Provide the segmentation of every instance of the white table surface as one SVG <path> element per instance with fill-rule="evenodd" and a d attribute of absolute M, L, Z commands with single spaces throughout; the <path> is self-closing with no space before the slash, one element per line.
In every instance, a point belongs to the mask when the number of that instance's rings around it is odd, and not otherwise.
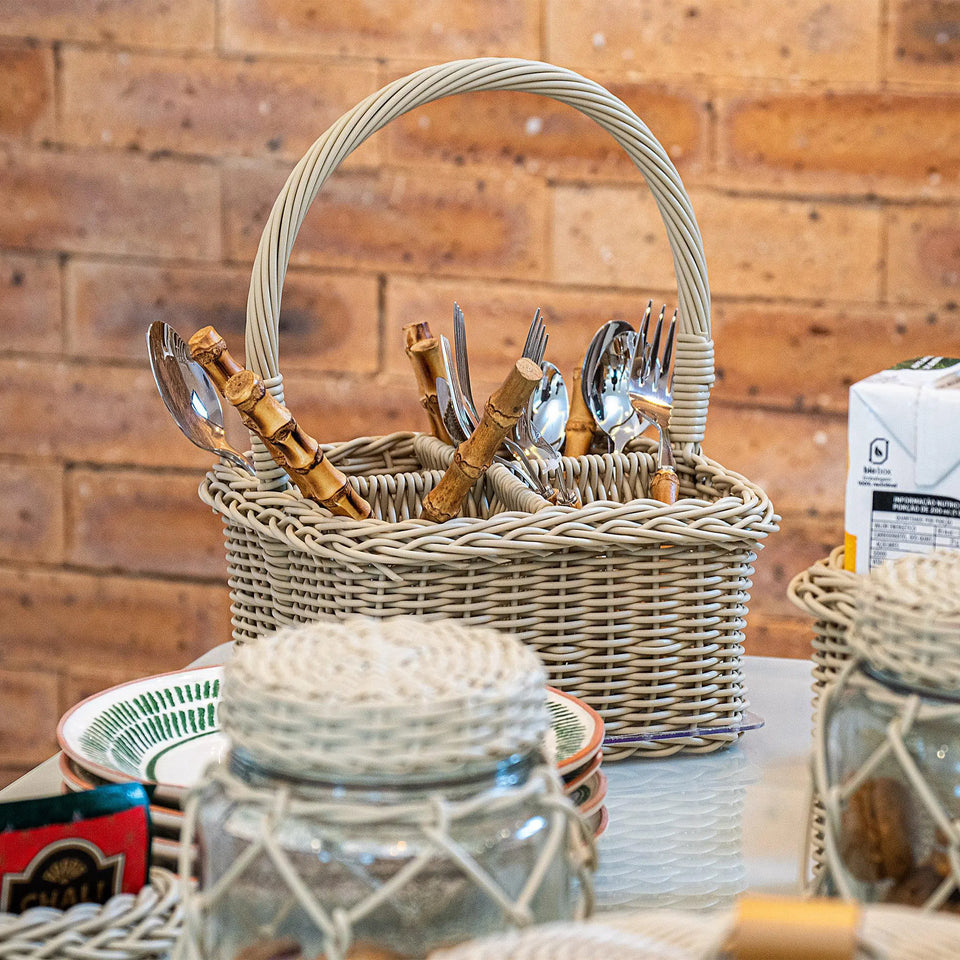
<path fill-rule="evenodd" d="M 602 764 L 609 780 L 606 802 L 611 820 L 598 845 L 600 865 L 595 879 L 598 909 L 653 907 L 725 907 L 744 891 L 797 894 L 801 888 L 809 799 L 809 754 L 811 742 L 811 662 L 746 656 L 744 666 L 750 709 L 765 720 L 763 728 L 746 732 L 735 746 L 708 755 L 681 755 L 657 760 L 633 759 Z M 59 793 L 57 758 L 53 757 L 0 791 L 0 801 L 32 798 Z M 223 646 L 201 657 L 195 664 L 223 662 Z"/>

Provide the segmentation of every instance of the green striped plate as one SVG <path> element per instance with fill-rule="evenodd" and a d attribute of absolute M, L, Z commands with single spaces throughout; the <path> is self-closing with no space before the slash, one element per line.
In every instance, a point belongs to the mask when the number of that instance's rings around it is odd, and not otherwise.
<path fill-rule="evenodd" d="M 111 782 L 135 780 L 158 783 L 172 791 L 174 800 L 197 781 L 208 764 L 219 761 L 227 748 L 226 737 L 220 732 L 218 712 L 223 676 L 222 665 L 185 670 L 124 683 L 86 699 L 69 710 L 59 722 L 57 734 L 62 750 L 79 768 Z M 547 688 L 547 701 L 551 722 L 547 745 L 548 755 L 554 755 L 560 773 L 568 773 L 592 759 L 601 747 L 604 726 L 598 714 L 580 700 L 552 688 Z"/>

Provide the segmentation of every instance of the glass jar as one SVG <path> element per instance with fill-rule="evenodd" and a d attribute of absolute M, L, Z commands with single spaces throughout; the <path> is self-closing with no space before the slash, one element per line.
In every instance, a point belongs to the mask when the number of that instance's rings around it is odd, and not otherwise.
<path fill-rule="evenodd" d="M 826 811 L 828 891 L 859 900 L 960 909 L 960 862 L 955 823 L 960 821 L 960 690 L 928 689 L 861 660 L 850 665 L 835 685 L 826 691 L 823 706 L 823 739 L 820 789 Z"/>
<path fill-rule="evenodd" d="M 549 722 L 543 667 L 529 647 L 499 631 L 456 622 L 400 616 L 379 620 L 355 617 L 292 626 L 238 647 L 225 669 L 219 720 L 230 747 L 225 763 L 212 765 L 187 799 L 184 842 L 198 841 L 198 890 L 185 898 L 186 953 L 207 960 L 238 960 L 251 947 L 260 955 L 286 954 L 341 960 L 356 948 L 402 957 L 422 957 L 435 947 L 532 922 L 567 920 L 589 910 L 593 845 L 552 764 L 544 758 Z"/>
<path fill-rule="evenodd" d="M 435 783 L 404 777 L 365 783 L 300 780 L 263 768 L 245 750 L 234 748 L 223 771 L 214 774 L 198 795 L 199 886 L 208 892 L 226 879 L 222 892 L 203 912 L 201 956 L 209 960 L 231 960 L 256 941 L 293 939 L 306 957 L 330 953 L 342 916 L 350 918 L 349 942 L 372 944 L 402 956 L 422 957 L 433 948 L 504 929 L 511 923 L 573 919 L 583 898 L 575 857 L 570 857 L 569 830 L 578 828 L 555 802 L 550 771 L 533 755 L 514 757 L 481 774 Z"/>

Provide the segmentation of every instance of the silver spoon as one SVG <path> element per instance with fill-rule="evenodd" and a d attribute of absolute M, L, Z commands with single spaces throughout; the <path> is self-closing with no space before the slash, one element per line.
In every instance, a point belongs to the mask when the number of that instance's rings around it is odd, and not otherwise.
<path fill-rule="evenodd" d="M 197 446 L 216 454 L 255 475 L 255 468 L 247 458 L 231 446 L 225 437 L 222 408 L 216 390 L 203 368 L 190 357 L 187 345 L 171 326 L 161 321 L 154 321 L 147 330 L 148 353 L 153 374 L 160 395 L 166 407 L 184 435 Z"/>
<path fill-rule="evenodd" d="M 631 361 L 637 336 L 633 331 L 616 335 L 598 359 L 588 403 L 598 426 L 612 440 L 615 453 L 621 452 L 629 440 L 639 435 L 645 427 L 645 423 L 639 419 L 631 403 L 627 390 Z"/>
<path fill-rule="evenodd" d="M 552 446 L 559 447 L 564 438 L 569 411 L 569 399 L 563 376 L 558 368 L 550 362 L 542 362 L 543 376 L 539 385 L 535 390 L 531 398 L 531 419 L 534 430 Z"/>
<path fill-rule="evenodd" d="M 622 333 L 632 332 L 633 328 L 628 322 L 620 320 L 606 322 L 597 330 L 587 347 L 581 371 L 581 390 L 583 398 L 590 411 L 595 412 L 591 400 L 592 393 L 595 389 L 594 384 L 598 360 L 608 347 L 613 338 Z"/>

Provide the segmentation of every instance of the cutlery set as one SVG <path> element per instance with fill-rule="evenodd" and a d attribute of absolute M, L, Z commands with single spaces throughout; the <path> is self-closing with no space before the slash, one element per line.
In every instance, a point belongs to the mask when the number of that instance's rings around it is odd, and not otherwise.
<path fill-rule="evenodd" d="M 605 322 L 591 339 L 569 392 L 560 369 L 543 358 L 549 337 L 539 308 L 530 324 L 522 353 L 502 383 L 481 408 L 474 400 L 467 349 L 465 316 L 458 303 L 454 303 L 453 350 L 446 336 L 435 337 L 425 320 L 403 327 L 405 347 L 433 436 L 456 447 L 454 458 L 441 480 L 424 498 L 420 517 L 440 523 L 457 515 L 469 490 L 493 462 L 503 466 L 528 487 L 555 505 L 581 507 L 580 495 L 568 483 L 562 459 L 588 453 L 599 439 L 617 453 L 652 424 L 659 435 L 657 471 L 651 482 L 651 497 L 665 503 L 675 503 L 679 482 L 669 438 L 676 310 L 664 334 L 665 305 L 650 335 L 652 300 L 647 306 L 638 331 L 624 321 Z M 200 329 L 186 342 L 168 325 L 158 320 L 147 331 L 148 352 L 156 384 L 167 409 L 187 439 L 255 476 L 253 463 L 226 441 L 219 395 L 228 401 L 302 493 L 337 514 L 363 520 L 371 514 L 370 506 L 350 485 L 345 475 L 325 458 L 321 445 L 298 424 L 289 410 L 266 389 L 262 379 L 233 359 L 222 337 L 210 326 Z"/>

